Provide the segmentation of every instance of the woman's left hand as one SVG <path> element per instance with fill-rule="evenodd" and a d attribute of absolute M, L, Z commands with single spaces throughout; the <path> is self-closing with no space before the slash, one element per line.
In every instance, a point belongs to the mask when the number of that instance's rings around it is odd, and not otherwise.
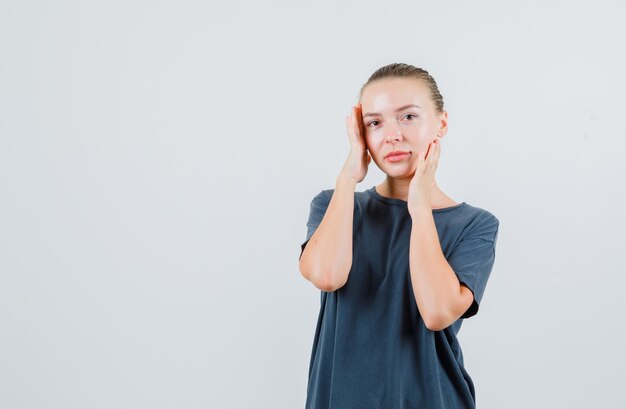
<path fill-rule="evenodd" d="M 408 195 L 408 208 L 410 212 L 422 208 L 431 211 L 431 200 L 432 188 L 435 183 L 435 173 L 438 165 L 441 149 L 439 137 L 437 137 L 429 145 L 426 152 L 418 152 L 418 164 L 414 175 L 410 183 Z"/>

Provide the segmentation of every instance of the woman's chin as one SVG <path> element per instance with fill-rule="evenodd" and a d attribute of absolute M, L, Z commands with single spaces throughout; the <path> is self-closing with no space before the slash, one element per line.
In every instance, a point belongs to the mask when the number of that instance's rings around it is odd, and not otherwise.
<path fill-rule="evenodd" d="M 403 168 L 389 168 L 383 169 L 383 171 L 388 177 L 397 178 L 411 178 L 413 177 L 415 173 L 415 169 L 409 168 L 410 167 L 407 167 Z"/>

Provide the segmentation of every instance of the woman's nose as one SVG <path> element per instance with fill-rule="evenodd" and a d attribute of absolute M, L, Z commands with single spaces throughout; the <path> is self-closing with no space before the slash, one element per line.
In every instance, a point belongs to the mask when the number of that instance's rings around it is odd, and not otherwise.
<path fill-rule="evenodd" d="M 401 131 L 398 126 L 395 126 L 390 124 L 389 128 L 386 131 L 386 141 L 389 142 L 395 142 L 401 139 Z"/>
<path fill-rule="evenodd" d="M 394 143 L 400 140 L 401 136 L 400 132 L 396 132 L 394 133 L 388 133 L 386 139 L 387 142 L 390 143 Z"/>

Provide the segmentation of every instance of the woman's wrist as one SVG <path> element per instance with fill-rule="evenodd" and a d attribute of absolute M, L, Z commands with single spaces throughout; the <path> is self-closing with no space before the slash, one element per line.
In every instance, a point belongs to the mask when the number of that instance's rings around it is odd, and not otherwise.
<path fill-rule="evenodd" d="M 338 188 L 340 185 L 350 187 L 353 191 L 356 187 L 357 182 L 358 183 L 353 177 L 346 173 L 342 171 L 343 172 L 340 172 L 336 179 L 336 183 Z"/>

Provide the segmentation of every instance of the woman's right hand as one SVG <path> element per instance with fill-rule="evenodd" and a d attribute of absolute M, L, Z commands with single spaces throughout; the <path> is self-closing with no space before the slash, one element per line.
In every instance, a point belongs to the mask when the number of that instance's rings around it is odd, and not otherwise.
<path fill-rule="evenodd" d="M 358 183 L 362 181 L 366 176 L 371 158 L 367 150 L 365 143 L 362 114 L 362 107 L 360 103 L 352 107 L 352 111 L 350 116 L 346 116 L 347 131 L 350 144 L 350 152 L 341 172 L 353 178 Z"/>

